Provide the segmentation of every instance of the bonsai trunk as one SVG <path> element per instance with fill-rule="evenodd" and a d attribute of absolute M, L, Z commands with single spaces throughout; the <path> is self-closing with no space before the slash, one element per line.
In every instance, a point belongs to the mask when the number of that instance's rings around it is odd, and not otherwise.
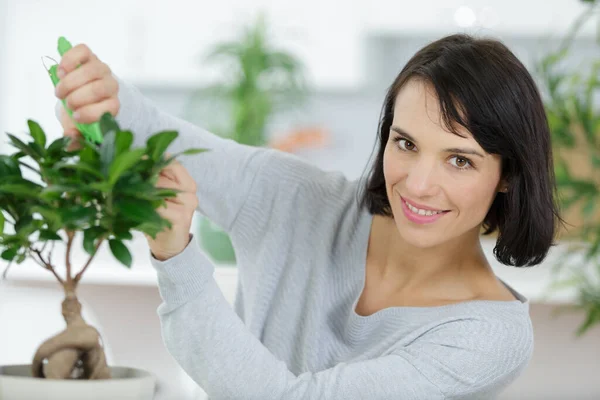
<path fill-rule="evenodd" d="M 65 330 L 50 338 L 40 345 L 33 359 L 32 368 L 32 376 L 40 378 L 59 379 L 110 379 L 110 373 L 106 360 L 99 333 L 95 328 L 87 324 L 83 319 L 81 313 L 81 305 L 76 296 L 76 290 L 77 281 L 68 280 L 63 283 L 65 298 L 62 304 L 62 313 L 67 326 Z"/>

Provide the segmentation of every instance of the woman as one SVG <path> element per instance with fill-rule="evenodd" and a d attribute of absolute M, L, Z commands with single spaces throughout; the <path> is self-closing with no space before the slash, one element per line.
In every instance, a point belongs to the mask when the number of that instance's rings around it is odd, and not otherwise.
<path fill-rule="evenodd" d="M 168 166 L 157 185 L 186 191 L 160 213 L 174 221 L 173 229 L 149 240 L 152 264 L 157 269 L 162 303 L 158 310 L 166 347 L 185 370 L 213 399 L 491 399 L 522 373 L 532 355 L 533 337 L 527 299 L 495 276 L 480 246 L 480 231 L 499 232 L 494 254 L 501 263 L 521 267 L 541 263 L 553 242 L 557 219 L 549 132 L 542 101 L 529 72 L 504 45 L 496 41 L 455 34 L 425 46 L 406 65 L 391 86 L 385 100 L 379 128 L 377 156 L 367 181 L 348 181 L 342 174 L 325 172 L 289 154 L 269 149 L 248 147 L 218 137 L 161 111 L 129 84 L 117 80 L 87 47 L 80 44 L 64 56 L 60 66 L 66 72 L 56 94 L 78 112 L 79 122 L 92 122 L 109 110 L 124 129 L 135 131 L 135 145 L 142 145 L 150 134 L 166 129 L 179 130 L 180 136 L 171 147 L 177 152 L 190 147 L 208 147 L 213 150 Z M 196 208 L 230 233 L 238 259 L 239 283 L 234 314 L 212 277 L 213 267 L 189 233 L 192 215 Z M 67 135 L 78 135 L 64 112 L 61 119 Z"/>

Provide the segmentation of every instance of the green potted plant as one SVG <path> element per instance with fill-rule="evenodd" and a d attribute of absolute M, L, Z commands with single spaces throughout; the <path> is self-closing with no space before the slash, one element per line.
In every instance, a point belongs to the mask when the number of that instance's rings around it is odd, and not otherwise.
<path fill-rule="evenodd" d="M 585 312 L 585 319 L 576 332 L 579 337 L 600 321 L 600 105 L 597 100 L 600 93 L 600 56 L 596 55 L 592 60 L 586 60 L 584 66 L 575 70 L 567 70 L 563 63 L 571 53 L 573 40 L 584 25 L 591 18 L 599 16 L 600 4 L 597 0 L 581 0 L 589 5 L 574 22 L 558 49 L 545 55 L 538 64 L 538 74 L 546 94 L 545 106 L 552 136 L 555 167 L 559 196 L 566 222 L 573 228 L 563 232 L 566 244 L 564 252 L 553 267 L 553 282 L 548 293 L 566 289 L 574 289 L 577 294 L 576 304 L 557 308 L 558 312 L 575 309 Z M 600 24 L 597 41 L 600 46 Z"/>
<path fill-rule="evenodd" d="M 181 154 L 198 154 L 203 149 L 192 149 L 170 156 L 164 152 L 179 133 L 172 131 L 159 132 L 148 138 L 145 147 L 132 148 L 133 132 L 121 130 L 112 116 L 106 112 L 99 122 L 104 141 L 99 146 L 82 139 L 80 149 L 69 151 L 71 138 L 63 137 L 47 144 L 47 136 L 37 122 L 28 119 L 30 142 L 25 142 L 13 135 L 7 134 L 16 153 L 0 156 L 0 257 L 9 263 L 3 275 L 14 265 L 30 258 L 54 276 L 64 290 L 65 297 L 62 303 L 62 314 L 67 326 L 64 330 L 40 344 L 30 365 L 0 366 L 0 399 L 33 398 L 82 399 L 92 390 L 110 400 L 119 398 L 150 399 L 154 396 L 154 377 L 142 370 L 124 367 L 108 366 L 98 331 L 83 320 L 76 290 L 101 246 L 106 242 L 116 260 L 128 268 L 132 263 L 132 256 L 125 242 L 133 239 L 132 232 L 139 231 L 154 239 L 163 229 L 171 227 L 170 221 L 161 217 L 156 209 L 165 204 L 167 198 L 176 196 L 179 191 L 155 187 L 160 171 Z M 70 255 L 78 237 L 89 257 L 83 266 L 72 265 Z M 66 243 L 66 254 L 57 261 L 51 258 L 56 241 Z M 22 168 L 33 171 L 39 182 L 24 178 Z M 11 329 L 9 324 L 1 329 Z"/>
<path fill-rule="evenodd" d="M 270 43 L 264 16 L 260 14 L 255 23 L 244 28 L 237 40 L 216 44 L 202 60 L 203 63 L 217 63 L 225 75 L 224 80 L 216 85 L 200 90 L 193 94 L 187 106 L 187 117 L 192 120 L 198 118 L 197 100 L 212 99 L 219 108 L 219 112 L 209 111 L 202 120 L 209 118 L 212 132 L 245 145 L 258 146 L 268 145 L 267 126 L 274 113 L 302 100 L 307 92 L 302 63 L 291 54 L 276 48 Z M 199 218 L 197 227 L 203 248 L 216 261 L 226 263 L 234 263 L 236 258 L 228 235 L 206 218 Z M 223 124 L 214 119 L 215 115 L 222 118 Z"/>

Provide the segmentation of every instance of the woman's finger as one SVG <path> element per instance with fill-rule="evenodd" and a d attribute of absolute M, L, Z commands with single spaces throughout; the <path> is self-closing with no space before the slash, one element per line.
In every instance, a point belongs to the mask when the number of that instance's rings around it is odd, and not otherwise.
<path fill-rule="evenodd" d="M 175 159 L 170 164 L 163 169 L 164 173 L 168 176 L 173 177 L 171 178 L 180 184 L 181 190 L 195 193 L 197 190 L 197 186 L 195 181 L 190 175 L 185 167 Z"/>
<path fill-rule="evenodd" d="M 84 44 L 77 44 L 67 51 L 62 57 L 58 67 L 58 71 L 63 70 L 67 74 L 75 70 L 78 65 L 87 63 L 91 60 L 96 59 L 96 57 L 88 46 Z"/>
<path fill-rule="evenodd" d="M 65 101 L 67 102 L 67 106 L 74 111 L 85 105 L 97 103 L 113 96 L 117 96 L 118 92 L 118 82 L 113 79 L 95 79 L 97 80 L 92 80 L 84 86 L 77 87 L 67 95 Z"/>
<path fill-rule="evenodd" d="M 73 116 L 76 121 L 82 123 L 92 123 L 98 121 L 104 113 L 108 112 L 114 116 L 118 113 L 119 105 L 119 101 L 116 97 L 112 97 L 97 103 L 93 104 L 84 106 L 74 111 Z"/>
<path fill-rule="evenodd" d="M 155 186 L 162 189 L 172 189 L 176 190 L 181 191 L 179 184 L 168 178 L 163 176 L 159 176 L 159 178 L 156 183 Z M 164 200 L 179 204 L 183 204 L 183 197 L 182 199 L 183 192 L 179 192 L 175 197 L 169 197 Z"/>
<path fill-rule="evenodd" d="M 109 66 L 97 60 L 94 60 L 83 65 L 70 73 L 60 80 L 55 89 L 56 96 L 61 99 L 69 96 L 70 93 L 80 88 L 86 84 L 100 79 L 111 74 Z"/>
<path fill-rule="evenodd" d="M 163 218 L 167 219 L 174 224 L 181 220 L 185 214 L 185 211 L 181 205 L 174 204 L 167 207 L 160 207 L 156 210 L 159 215 Z"/>

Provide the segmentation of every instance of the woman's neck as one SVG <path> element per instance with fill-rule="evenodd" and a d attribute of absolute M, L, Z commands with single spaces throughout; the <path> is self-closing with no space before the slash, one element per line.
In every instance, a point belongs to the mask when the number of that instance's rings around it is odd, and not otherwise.
<path fill-rule="evenodd" d="M 488 274 L 490 269 L 483 252 L 479 239 L 479 231 L 474 231 L 448 241 L 432 248 L 423 248 L 414 246 L 404 240 L 400 235 L 392 218 L 374 215 L 369 243 L 368 258 L 369 264 L 375 266 L 382 279 L 396 283 L 399 290 L 418 288 L 440 282 L 447 284 L 451 281 L 464 282 L 479 275 Z"/>

